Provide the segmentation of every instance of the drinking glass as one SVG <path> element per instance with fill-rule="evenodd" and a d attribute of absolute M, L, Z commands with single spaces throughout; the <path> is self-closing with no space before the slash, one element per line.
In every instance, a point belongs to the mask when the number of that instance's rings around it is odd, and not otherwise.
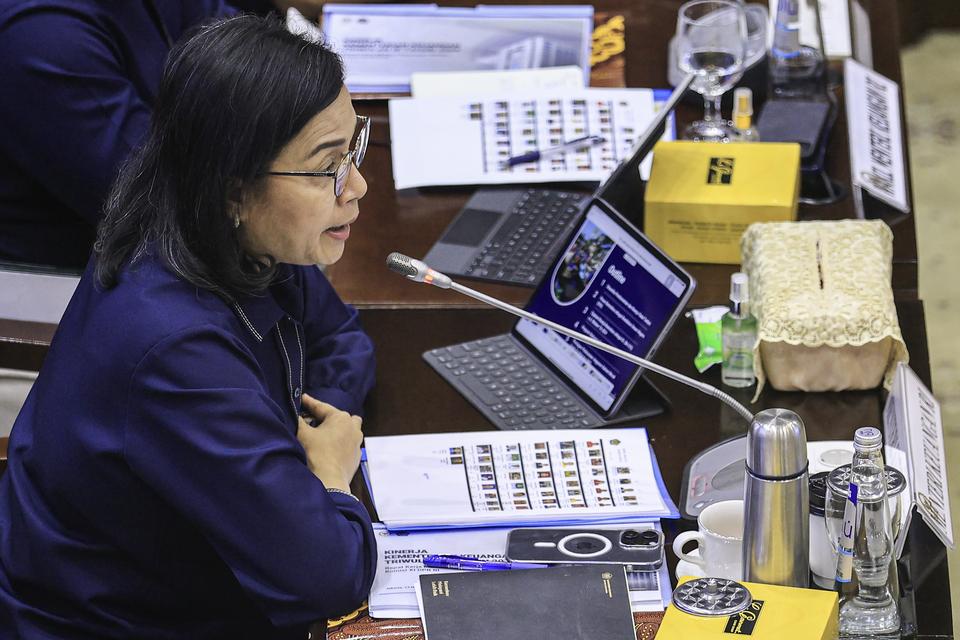
<path fill-rule="evenodd" d="M 682 136 L 686 139 L 708 141 L 725 141 L 735 138 L 733 127 L 723 119 L 720 109 L 721 95 L 734 86 L 742 76 L 747 35 L 745 12 L 739 3 L 726 0 L 693 0 L 682 5 L 679 11 L 677 27 L 677 55 L 679 66 L 685 73 L 696 74 L 691 87 L 704 97 L 704 118 L 689 125 Z"/>

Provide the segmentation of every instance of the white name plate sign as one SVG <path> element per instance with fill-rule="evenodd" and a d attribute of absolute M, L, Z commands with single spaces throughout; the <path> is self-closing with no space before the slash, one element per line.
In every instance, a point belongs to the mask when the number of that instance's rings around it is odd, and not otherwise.
<path fill-rule="evenodd" d="M 851 178 L 859 214 L 863 215 L 860 189 L 902 212 L 909 213 L 910 209 L 904 158 L 900 108 L 900 92 L 898 84 L 848 57 L 844 63 L 844 90 L 851 162 Z"/>
<path fill-rule="evenodd" d="M 899 363 L 884 411 L 884 425 L 886 446 L 906 452 L 908 480 L 914 503 L 925 522 L 944 544 L 951 549 L 955 548 L 949 498 L 940 405 L 916 374 L 904 363 Z"/>

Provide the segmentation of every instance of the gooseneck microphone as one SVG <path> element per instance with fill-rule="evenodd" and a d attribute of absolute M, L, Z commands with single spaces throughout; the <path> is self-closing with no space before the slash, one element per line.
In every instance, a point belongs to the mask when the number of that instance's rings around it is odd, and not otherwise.
<path fill-rule="evenodd" d="M 448 276 L 432 269 L 422 261 L 411 258 L 403 254 L 392 252 L 387 259 L 387 264 L 388 268 L 407 277 L 416 282 L 424 282 L 438 287 L 444 289 L 452 288 L 454 283 Z"/>
<path fill-rule="evenodd" d="M 591 337 L 482 293 L 459 284 L 446 275 L 434 270 L 423 262 L 393 251 L 388 257 L 386 263 L 388 268 L 416 282 L 422 282 L 446 289 L 451 289 L 489 305 L 544 326 L 573 339 L 619 357 L 632 363 L 696 389 L 727 404 L 750 423 L 754 416 L 750 411 L 730 395 L 715 387 L 691 378 Z"/>

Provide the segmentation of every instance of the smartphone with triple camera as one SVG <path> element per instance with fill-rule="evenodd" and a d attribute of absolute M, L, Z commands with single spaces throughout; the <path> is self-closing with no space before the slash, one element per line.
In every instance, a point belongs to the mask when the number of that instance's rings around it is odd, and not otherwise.
<path fill-rule="evenodd" d="M 653 529 L 586 529 L 554 528 L 522 528 L 510 531 L 508 535 L 506 557 L 513 562 L 572 564 L 589 563 L 621 564 L 634 571 L 653 571 L 659 569 L 663 562 L 663 533 Z"/>

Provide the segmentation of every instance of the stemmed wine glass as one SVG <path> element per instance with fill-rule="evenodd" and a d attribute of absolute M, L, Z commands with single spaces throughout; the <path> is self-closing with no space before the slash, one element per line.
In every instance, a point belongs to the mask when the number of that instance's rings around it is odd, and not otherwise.
<path fill-rule="evenodd" d="M 739 3 L 726 0 L 693 0 L 682 5 L 679 11 L 677 27 L 677 55 L 680 69 L 687 73 L 695 74 L 691 88 L 703 96 L 705 114 L 703 120 L 695 121 L 684 130 L 683 138 L 705 141 L 725 141 L 735 138 L 733 127 L 722 118 L 720 107 L 722 94 L 731 88 L 742 76 L 747 34 L 745 12 Z"/>

